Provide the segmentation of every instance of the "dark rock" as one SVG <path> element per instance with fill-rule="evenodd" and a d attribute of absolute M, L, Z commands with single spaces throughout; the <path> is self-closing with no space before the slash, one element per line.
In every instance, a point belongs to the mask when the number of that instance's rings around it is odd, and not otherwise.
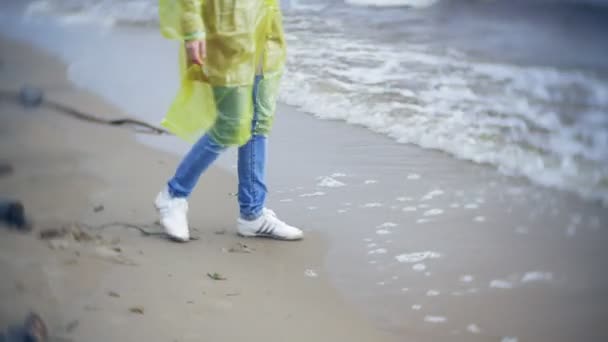
<path fill-rule="evenodd" d="M 29 86 L 23 86 L 19 93 L 19 100 L 21 104 L 25 107 L 30 108 L 37 107 L 41 105 L 43 101 L 43 92 L 40 88 Z"/>

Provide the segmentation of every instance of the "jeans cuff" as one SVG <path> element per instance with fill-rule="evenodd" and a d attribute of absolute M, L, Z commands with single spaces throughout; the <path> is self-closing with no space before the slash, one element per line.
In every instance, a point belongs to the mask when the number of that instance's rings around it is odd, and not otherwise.
<path fill-rule="evenodd" d="M 241 219 L 249 221 L 253 221 L 261 217 L 262 215 L 262 210 L 259 210 L 259 211 L 252 213 L 244 213 L 242 211 L 240 215 Z"/>
<path fill-rule="evenodd" d="M 184 198 L 189 196 L 189 194 L 188 193 L 175 188 L 175 186 L 173 183 L 173 181 L 169 181 L 167 184 L 167 187 L 169 195 L 173 198 Z"/>

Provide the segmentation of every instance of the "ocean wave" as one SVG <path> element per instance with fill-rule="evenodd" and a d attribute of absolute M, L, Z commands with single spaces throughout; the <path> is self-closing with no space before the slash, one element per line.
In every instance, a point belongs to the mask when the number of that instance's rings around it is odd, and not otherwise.
<path fill-rule="evenodd" d="M 422 8 L 429 7 L 433 5 L 440 0 L 345 0 L 345 3 L 352 5 L 362 6 L 377 7 L 407 7 Z"/>
<path fill-rule="evenodd" d="M 499 170 L 509 175 L 524 176 L 538 184 L 576 192 L 586 198 L 608 201 L 608 81 L 584 72 L 543 67 L 473 61 L 457 51 L 448 50 L 439 55 L 423 45 L 384 45 L 340 35 L 341 29 L 334 23 L 332 28 L 326 27 L 324 39 L 310 39 L 308 30 L 299 30 L 291 26 L 291 21 L 298 22 L 296 18 L 286 18 L 290 57 L 280 99 L 320 118 L 341 120 L 385 134 L 402 143 L 412 143 L 424 148 L 442 150 L 462 159 L 495 165 Z M 308 19 L 311 26 L 323 25 L 323 19 Z"/>

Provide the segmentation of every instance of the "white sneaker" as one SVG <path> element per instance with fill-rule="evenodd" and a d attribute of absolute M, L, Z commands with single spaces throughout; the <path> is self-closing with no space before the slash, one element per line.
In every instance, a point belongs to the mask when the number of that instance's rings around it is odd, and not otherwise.
<path fill-rule="evenodd" d="M 169 193 L 167 188 L 164 188 L 157 196 L 154 204 L 158 211 L 160 216 L 160 221 L 165 230 L 166 234 L 173 239 L 184 243 L 190 239 L 187 218 L 188 204 L 186 198 L 173 198 Z"/>
<path fill-rule="evenodd" d="M 303 233 L 300 229 L 293 227 L 278 219 L 275 213 L 271 210 L 264 208 L 262 214 L 258 219 L 251 221 L 245 220 L 240 217 L 237 221 L 237 226 L 238 234 L 245 237 L 263 237 L 284 240 L 298 240 L 303 238 Z"/>

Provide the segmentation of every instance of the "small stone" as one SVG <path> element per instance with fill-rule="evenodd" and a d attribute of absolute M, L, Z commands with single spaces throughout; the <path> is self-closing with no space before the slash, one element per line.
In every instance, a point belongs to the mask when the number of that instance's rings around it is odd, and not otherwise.
<path fill-rule="evenodd" d="M 108 296 L 116 298 L 120 298 L 120 295 L 117 293 L 113 291 L 109 291 L 108 294 Z"/>
<path fill-rule="evenodd" d="M 103 211 L 105 209 L 104 205 L 97 205 L 99 206 L 95 206 L 93 209 L 94 212 L 97 213 Z"/>
<path fill-rule="evenodd" d="M 129 308 L 129 312 L 142 315 L 144 314 L 144 308 L 141 306 L 137 306 Z"/>

